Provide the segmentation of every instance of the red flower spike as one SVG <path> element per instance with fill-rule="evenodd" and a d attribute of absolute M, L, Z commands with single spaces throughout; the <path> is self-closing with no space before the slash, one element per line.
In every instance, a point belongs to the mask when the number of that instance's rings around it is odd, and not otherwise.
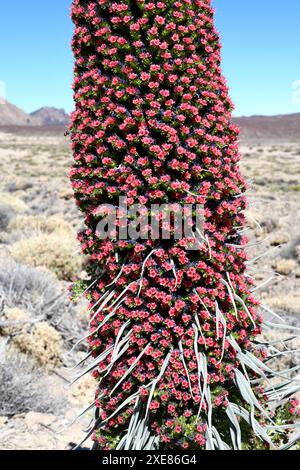
<path fill-rule="evenodd" d="M 88 272 L 90 276 L 85 293 L 89 301 L 91 331 L 88 341 L 94 358 L 93 375 L 99 382 L 96 397 L 96 419 L 93 431 L 96 449 L 212 449 L 241 448 L 239 420 L 244 419 L 250 430 L 243 438 L 247 444 L 255 441 L 258 427 L 250 427 L 256 422 L 273 425 L 262 410 L 263 397 L 273 399 L 275 395 L 255 389 L 257 400 L 251 390 L 250 379 L 265 377 L 266 369 L 259 362 L 260 353 L 252 341 L 260 334 L 263 320 L 258 313 L 259 304 L 251 295 L 252 281 L 245 274 L 247 256 L 243 248 L 247 242 L 243 234 L 246 184 L 239 171 L 238 130 L 232 122 L 232 104 L 220 67 L 220 41 L 213 22 L 213 11 L 210 0 L 188 0 L 152 2 L 145 0 L 73 0 L 72 17 L 75 27 L 72 45 L 75 59 L 73 91 L 76 105 L 70 128 L 74 161 L 70 174 L 77 205 L 84 214 L 86 227 L 78 236 L 83 252 L 89 257 Z M 196 250 L 189 249 L 195 238 L 187 236 L 176 239 L 172 223 L 159 215 L 154 216 L 162 229 L 171 231 L 171 238 L 117 237 L 124 225 L 119 199 L 126 196 L 129 209 L 141 203 L 144 216 L 153 215 L 153 205 L 168 204 L 191 213 L 195 203 L 202 205 L 203 235 Z M 103 204 L 111 211 L 118 206 L 118 216 L 107 238 L 99 238 Z M 269 448 L 273 445 L 266 431 L 259 434 Z M 293 414 L 298 414 L 298 403 L 292 401 L 289 406 Z"/>

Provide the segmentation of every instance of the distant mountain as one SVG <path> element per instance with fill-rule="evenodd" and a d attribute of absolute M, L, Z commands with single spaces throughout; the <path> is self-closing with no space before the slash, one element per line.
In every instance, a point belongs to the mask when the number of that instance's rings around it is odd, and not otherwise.
<path fill-rule="evenodd" d="M 67 125 L 69 122 L 69 116 L 64 109 L 59 109 L 52 107 L 43 107 L 29 115 L 36 121 L 37 125 L 47 126 L 48 125 Z"/>
<path fill-rule="evenodd" d="M 268 116 L 256 116 L 235 118 L 234 121 L 241 129 L 241 138 L 247 140 L 273 140 L 300 141 L 300 113 L 295 113 L 295 114 Z"/>
<path fill-rule="evenodd" d="M 35 125 L 35 119 L 24 112 L 24 111 L 12 104 L 7 101 L 3 102 L 5 103 L 0 103 L 0 125 L 3 126 L 17 125 L 18 126 Z"/>
<path fill-rule="evenodd" d="M 241 128 L 241 140 L 247 140 L 260 141 L 271 140 L 300 141 L 300 113 L 293 114 L 272 116 L 260 116 L 242 117 L 234 118 L 234 122 Z M 68 125 L 70 118 L 68 114 L 62 109 L 58 109 L 53 107 L 44 107 L 30 114 L 26 114 L 25 112 L 6 101 L 4 104 L 0 104 L 0 126 L 12 126 L 17 129 L 19 126 L 27 127 L 43 128 L 46 133 L 47 127 L 50 132 L 54 133 L 56 126 L 59 132 Z"/>
<path fill-rule="evenodd" d="M 0 126 L 66 126 L 69 122 L 69 116 L 63 109 L 59 109 L 52 107 L 44 107 L 30 114 L 25 113 L 25 112 L 16 106 L 6 101 L 2 105 L 0 102 Z"/>

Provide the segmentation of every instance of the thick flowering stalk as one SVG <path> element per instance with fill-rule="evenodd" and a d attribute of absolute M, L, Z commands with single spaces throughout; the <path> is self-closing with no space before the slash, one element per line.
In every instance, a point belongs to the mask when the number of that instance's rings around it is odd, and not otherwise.
<path fill-rule="evenodd" d="M 71 130 L 74 159 L 71 178 L 78 206 L 84 212 L 86 229 L 78 235 L 84 252 L 89 258 L 86 294 L 90 302 L 90 333 L 88 337 L 92 360 L 86 368 L 99 380 L 95 404 L 95 421 L 91 430 L 98 449 L 171 449 L 175 448 L 210 449 L 241 449 L 244 442 L 262 442 L 262 446 L 273 448 L 278 440 L 276 431 L 284 433 L 285 427 L 277 429 L 267 403 L 290 395 L 286 385 L 278 390 L 270 385 L 272 370 L 264 359 L 267 354 L 257 339 L 262 329 L 261 307 L 251 294 L 253 279 L 245 274 L 247 257 L 245 251 L 245 182 L 239 171 L 238 130 L 231 120 L 232 106 L 220 67 L 220 42 L 213 23 L 213 12 L 210 0 L 151 1 L 147 0 L 73 0 L 72 15 L 75 26 L 73 45 L 75 64 L 74 96 L 77 108 L 72 116 Z M 118 235 L 123 219 L 117 217 L 114 232 L 102 239 L 97 228 L 103 217 L 99 207 L 105 204 L 118 207 L 120 198 L 125 196 L 129 208 L 141 203 L 151 217 L 153 204 L 171 204 L 178 208 L 202 206 L 204 219 L 202 229 L 195 232 L 194 242 L 190 237 L 175 238 L 173 223 L 167 224 L 171 237 L 147 237 L 121 239 Z"/>

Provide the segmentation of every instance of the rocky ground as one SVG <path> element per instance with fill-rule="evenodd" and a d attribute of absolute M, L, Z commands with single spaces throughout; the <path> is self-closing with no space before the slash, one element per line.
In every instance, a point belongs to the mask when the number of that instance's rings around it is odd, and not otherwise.
<path fill-rule="evenodd" d="M 73 305 L 67 300 L 67 286 L 73 275 L 83 275 L 83 265 L 74 236 L 80 225 L 80 216 L 74 204 L 68 180 L 68 170 L 71 160 L 68 142 L 62 132 L 18 132 L 14 129 L 10 132 L 0 131 L 0 160 L 1 164 L 0 201 L 0 449 L 69 449 L 80 443 L 84 435 L 83 429 L 91 416 L 68 427 L 80 410 L 93 401 L 94 385 L 92 378 L 85 378 L 70 386 L 74 373 L 70 368 L 84 355 L 84 348 L 70 354 L 71 347 L 87 329 L 84 302 Z M 260 294 L 266 304 L 293 323 L 300 325 L 300 225 L 299 210 L 300 188 L 300 144 L 280 141 L 271 143 L 242 141 L 241 145 L 243 172 L 251 182 L 248 216 L 250 243 L 256 246 L 249 247 L 252 258 L 261 257 L 249 267 L 249 273 L 257 278 L 257 286 L 261 285 Z M 299 363 L 299 358 L 295 356 L 285 361 Z"/>

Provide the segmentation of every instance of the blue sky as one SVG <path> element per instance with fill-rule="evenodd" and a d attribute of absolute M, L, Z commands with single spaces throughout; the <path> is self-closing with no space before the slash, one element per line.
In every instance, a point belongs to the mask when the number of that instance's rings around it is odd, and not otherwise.
<path fill-rule="evenodd" d="M 222 37 L 223 51 L 223 69 L 231 89 L 231 95 L 236 105 L 235 115 L 272 114 L 300 112 L 299 100 L 293 100 L 292 82 L 300 81 L 300 4 L 298 0 L 212 0 L 216 10 L 216 24 Z M 69 16 L 70 0 L 0 0 L 0 81 L 5 82 L 7 99 L 28 112 L 35 110 L 45 105 L 63 107 L 69 112 L 73 107 L 71 87 L 72 77 L 72 55 L 69 46 L 72 34 L 72 26 Z"/>

